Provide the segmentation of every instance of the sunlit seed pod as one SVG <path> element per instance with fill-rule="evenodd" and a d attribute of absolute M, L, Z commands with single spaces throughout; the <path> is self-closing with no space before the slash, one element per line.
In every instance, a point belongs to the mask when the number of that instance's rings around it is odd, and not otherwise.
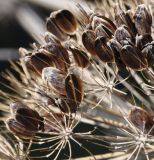
<path fill-rule="evenodd" d="M 120 55 L 121 59 L 126 66 L 132 69 L 137 70 L 142 70 L 147 68 L 148 66 L 147 60 L 146 60 L 145 56 L 143 56 L 141 52 L 138 51 L 135 47 L 136 46 L 126 45 L 122 48 Z"/>
<path fill-rule="evenodd" d="M 133 13 L 129 10 L 126 12 L 125 13 L 122 9 L 116 8 L 115 9 L 115 21 L 117 26 L 120 27 L 121 25 L 125 25 L 130 29 L 128 30 L 132 33 L 131 34 L 135 36 L 137 33 L 134 22 L 133 21 L 132 17 Z"/>
<path fill-rule="evenodd" d="M 11 118 L 6 120 L 6 125 L 9 131 L 20 138 L 26 139 L 30 139 L 34 137 L 36 133 L 37 132 L 32 131 L 27 128 L 22 124 Z"/>
<path fill-rule="evenodd" d="M 75 62 L 78 66 L 82 68 L 86 68 L 89 64 L 89 58 L 86 53 L 87 52 L 85 52 L 81 49 L 77 47 L 73 46 L 70 46 L 69 48 L 71 51 L 73 55 Z"/>
<path fill-rule="evenodd" d="M 104 62 L 108 62 L 107 63 L 115 61 L 114 60 L 114 56 L 112 51 L 108 45 L 107 44 L 107 38 L 103 37 L 98 37 L 95 42 L 95 47 L 97 56 Z"/>
<path fill-rule="evenodd" d="M 114 36 L 117 41 L 123 46 L 125 44 L 125 40 L 126 41 L 133 43 L 134 43 L 134 39 L 130 32 L 128 31 L 128 27 L 124 25 L 123 25 L 118 28 L 117 29 L 115 32 Z"/>
<path fill-rule="evenodd" d="M 126 66 L 122 61 L 120 55 L 121 49 L 122 47 L 119 42 L 118 43 L 115 39 L 111 39 L 110 41 L 109 39 L 108 45 L 111 49 L 114 55 L 115 62 L 119 70 L 125 69 L 126 67 Z"/>
<path fill-rule="evenodd" d="M 153 40 L 150 34 L 144 34 L 146 35 L 141 35 L 136 37 L 136 45 L 137 47 L 140 51 L 149 44 L 153 41 Z"/>
<path fill-rule="evenodd" d="M 61 95 L 66 95 L 65 84 L 65 80 L 66 74 L 58 69 L 53 67 L 46 67 L 48 68 L 44 68 L 42 72 L 42 78 L 55 92 L 60 94 Z"/>
<path fill-rule="evenodd" d="M 43 118 L 34 110 L 33 110 L 23 103 L 21 102 L 15 102 L 17 103 L 12 103 L 10 106 L 11 111 L 16 121 L 25 126 L 25 128 L 27 128 L 32 131 L 36 131 L 37 132 L 39 130 L 43 130 L 44 125 L 43 120 Z"/>
<path fill-rule="evenodd" d="M 113 35 L 112 31 L 107 28 L 101 24 L 97 26 L 95 30 L 96 36 L 97 37 L 102 37 L 111 38 Z"/>
<path fill-rule="evenodd" d="M 140 6 L 139 4 L 134 15 L 135 26 L 137 30 L 140 35 L 149 34 L 151 33 L 152 17 L 152 15 L 150 13 L 149 9 L 145 4 L 141 4 Z"/>
<path fill-rule="evenodd" d="M 147 133 L 151 128 L 152 130 L 152 128 L 154 124 L 154 119 L 153 119 L 154 117 L 151 115 L 145 110 L 141 108 L 134 108 L 136 109 L 132 109 L 129 115 L 129 118 L 131 122 L 132 122 L 134 126 L 143 131 L 144 129 L 144 133 Z M 150 131 L 153 133 L 154 133 L 154 130 Z"/>
<path fill-rule="evenodd" d="M 77 103 L 81 103 L 82 100 L 84 95 L 83 86 L 82 80 L 74 74 L 70 74 L 66 77 L 65 82 L 65 88 L 67 97 L 71 100 L 73 100 Z"/>
<path fill-rule="evenodd" d="M 95 46 L 95 42 L 96 36 L 94 31 L 91 30 L 87 30 L 83 32 L 85 33 L 82 34 L 82 42 L 84 46 L 91 55 L 96 55 Z"/>
<path fill-rule="evenodd" d="M 64 41 L 68 39 L 70 37 L 60 29 L 56 24 L 54 18 L 50 17 L 48 19 L 47 17 L 46 26 L 47 30 L 56 36 L 60 41 Z"/>
<path fill-rule="evenodd" d="M 94 31 L 96 28 L 97 27 L 101 24 L 102 25 L 112 32 L 114 33 L 116 29 L 116 27 L 114 23 L 109 19 L 107 17 L 100 15 L 96 15 L 98 16 L 93 16 L 93 18 L 91 24 Z"/>
<path fill-rule="evenodd" d="M 148 62 L 149 67 L 150 66 L 153 66 L 154 64 L 154 42 L 153 40 L 150 44 L 146 44 L 148 45 L 142 50 L 142 53 L 146 58 Z"/>
<path fill-rule="evenodd" d="M 55 20 L 55 22 L 60 29 L 64 32 L 68 34 L 72 34 L 76 31 L 77 27 L 77 21 L 74 15 L 68 10 L 61 10 L 51 13 L 50 17 L 52 17 L 52 14 Z"/>

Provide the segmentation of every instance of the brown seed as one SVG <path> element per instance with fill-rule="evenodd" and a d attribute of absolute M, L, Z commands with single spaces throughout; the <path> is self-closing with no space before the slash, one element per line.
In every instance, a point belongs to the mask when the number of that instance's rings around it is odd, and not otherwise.
<path fill-rule="evenodd" d="M 53 89 L 54 89 L 55 92 L 60 94 L 61 95 L 66 95 L 65 84 L 65 80 L 66 74 L 58 69 L 53 67 L 47 67 L 43 69 L 42 74 L 42 79 Z"/>
<path fill-rule="evenodd" d="M 128 27 L 124 25 L 123 25 L 118 28 L 117 29 L 114 35 L 115 39 L 123 46 L 126 42 L 134 43 L 134 39 L 130 32 L 128 31 Z"/>
<path fill-rule="evenodd" d="M 27 128 L 22 124 L 11 118 L 6 121 L 6 125 L 9 131 L 11 132 L 20 138 L 26 139 L 30 139 L 34 137 L 36 133 L 37 132 L 32 131 Z"/>
<path fill-rule="evenodd" d="M 58 10 L 60 11 L 56 11 L 54 14 L 55 22 L 60 29 L 65 33 L 70 34 L 72 34 L 76 31 L 77 27 L 77 21 L 75 17 L 70 11 L 66 10 Z M 52 14 L 51 15 L 52 17 Z"/>
<path fill-rule="evenodd" d="M 132 110 L 131 111 L 129 115 L 129 118 L 130 120 L 133 124 L 135 126 L 139 129 L 143 131 L 144 129 L 144 133 L 146 133 L 153 127 L 154 123 L 153 117 L 145 110 L 140 108 L 136 108 Z M 153 133 L 153 130 L 152 131 Z"/>
<path fill-rule="evenodd" d="M 108 62 L 107 63 L 115 61 L 114 60 L 114 56 L 112 51 L 108 45 L 107 44 L 107 38 L 103 37 L 98 37 L 95 42 L 95 47 L 97 56 L 104 62 Z"/>
<path fill-rule="evenodd" d="M 56 25 L 55 20 L 54 18 L 50 17 L 48 19 L 47 17 L 46 26 L 47 30 L 56 36 L 60 41 L 64 41 L 68 39 L 70 37 L 68 35 L 61 31 L 61 29 Z"/>
<path fill-rule="evenodd" d="M 141 52 L 138 51 L 135 47 L 136 46 L 126 45 L 122 48 L 120 55 L 122 61 L 126 66 L 131 68 L 135 70 L 142 70 L 147 68 L 148 66 L 147 60 L 146 60 L 145 56 L 143 56 Z"/>
<path fill-rule="evenodd" d="M 90 30 L 86 30 L 82 35 L 82 42 L 84 46 L 91 55 L 96 55 L 95 46 L 95 42 L 96 36 L 94 31 Z"/>
<path fill-rule="evenodd" d="M 71 100 L 73 100 L 78 104 L 79 102 L 80 104 L 83 98 L 84 93 L 83 88 L 83 84 L 80 78 L 78 77 L 74 74 L 70 74 L 66 77 L 65 81 L 65 85 L 66 93 L 67 97 Z"/>
<path fill-rule="evenodd" d="M 141 4 L 140 6 L 139 4 L 137 8 L 134 16 L 135 26 L 137 30 L 140 35 L 148 34 L 152 34 L 151 33 L 152 17 L 148 8 L 145 4 Z"/>

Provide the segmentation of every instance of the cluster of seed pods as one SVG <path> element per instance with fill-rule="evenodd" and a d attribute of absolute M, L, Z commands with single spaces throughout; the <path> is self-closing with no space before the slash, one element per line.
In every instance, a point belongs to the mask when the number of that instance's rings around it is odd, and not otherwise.
<path fill-rule="evenodd" d="M 151 33 L 152 17 L 149 10 L 147 6 L 143 4 L 138 5 L 134 14 L 129 10 L 125 12 L 121 9 L 115 9 L 115 18 L 113 22 L 108 18 L 100 14 L 91 14 L 89 17 L 89 23 L 86 28 L 82 36 L 82 41 L 84 46 L 91 55 L 95 55 L 99 57 L 103 62 L 108 63 L 115 62 L 118 68 L 121 69 L 126 67 L 130 68 L 134 70 L 142 70 L 147 68 L 153 64 L 154 60 L 154 42 L 152 38 Z"/>

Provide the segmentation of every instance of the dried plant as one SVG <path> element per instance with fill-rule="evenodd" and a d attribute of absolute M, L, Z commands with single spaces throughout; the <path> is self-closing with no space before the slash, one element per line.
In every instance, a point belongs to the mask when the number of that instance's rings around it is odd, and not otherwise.
<path fill-rule="evenodd" d="M 36 39 L 37 43 L 32 44 L 29 50 L 23 48 L 19 48 L 20 60 L 11 63 L 13 71 L 7 70 L 3 75 L 7 83 L 0 82 L 4 88 L 0 93 L 2 102 L 0 109 L 2 113 L 1 120 L 0 153 L 0 158 L 9 160 L 18 159 L 78 159 L 130 160 L 149 160 L 154 158 L 154 113 L 153 111 L 154 99 L 153 95 L 154 91 L 154 29 L 153 23 L 154 3 L 149 1 L 145 2 L 135 1 L 96 1 L 96 3 L 89 3 L 89 8 L 83 6 L 78 3 L 74 4 L 75 9 L 62 9 L 57 11 L 53 11 L 46 20 L 46 32 L 42 35 L 33 35 Z M 77 147 L 81 149 L 85 152 L 84 156 L 80 155 L 76 156 Z M 100 155 L 88 146 L 90 143 L 92 147 L 99 146 Z M 87 128 L 91 125 L 91 129 Z"/>

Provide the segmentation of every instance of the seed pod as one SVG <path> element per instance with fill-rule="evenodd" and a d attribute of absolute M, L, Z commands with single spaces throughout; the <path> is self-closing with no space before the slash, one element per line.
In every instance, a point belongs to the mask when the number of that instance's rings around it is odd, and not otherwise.
<path fill-rule="evenodd" d="M 137 37 L 136 38 L 136 45 L 137 47 L 140 51 L 154 40 L 152 38 L 151 35 L 147 34 L 146 34 L 145 35 L 141 35 Z"/>
<path fill-rule="evenodd" d="M 107 39 L 103 37 L 98 37 L 95 42 L 95 47 L 97 56 L 104 62 L 108 62 L 106 63 L 113 62 L 114 61 L 114 57 L 113 53 L 107 44 Z"/>
<path fill-rule="evenodd" d="M 90 30 L 86 30 L 82 35 L 82 42 L 84 46 L 91 55 L 96 55 L 95 46 L 95 42 L 96 36 L 94 31 Z"/>
<path fill-rule="evenodd" d="M 42 69 L 46 67 L 52 66 L 54 65 L 53 62 L 50 57 L 42 53 L 38 53 L 40 52 L 33 54 L 35 55 L 24 57 L 26 58 L 23 58 L 26 63 L 27 67 L 36 72 L 40 75 L 42 73 Z"/>
<path fill-rule="evenodd" d="M 135 126 L 139 129 L 143 131 L 143 129 L 146 134 L 152 127 L 153 127 L 154 123 L 153 117 L 145 110 L 144 110 L 140 108 L 136 108 L 132 110 L 131 111 L 129 115 L 129 118 L 130 120 L 133 124 Z M 153 130 L 152 131 L 153 133 Z"/>
<path fill-rule="evenodd" d="M 115 62 L 119 70 L 125 69 L 126 67 L 126 66 L 122 61 L 120 55 L 121 50 L 122 46 L 121 47 L 120 43 L 119 43 L 114 39 L 110 39 L 112 40 L 109 40 L 108 44 L 112 51 L 114 55 Z"/>
<path fill-rule="evenodd" d="M 55 20 L 54 18 L 50 17 L 48 19 L 47 17 L 46 26 L 47 30 L 51 33 L 55 35 L 60 41 L 64 41 L 68 39 L 70 37 L 68 35 L 61 31 L 61 29 L 56 25 Z"/>
<path fill-rule="evenodd" d="M 74 74 L 70 74 L 66 77 L 65 81 L 65 85 L 66 93 L 67 97 L 71 100 L 73 100 L 78 104 L 79 102 L 80 104 L 83 98 L 84 93 L 82 92 L 84 92 L 83 89 L 83 84 L 80 78 L 78 77 Z"/>
<path fill-rule="evenodd" d="M 65 33 L 70 34 L 72 34 L 76 31 L 77 27 L 77 21 L 75 17 L 70 11 L 66 10 L 58 10 L 60 11 L 53 12 L 50 16 L 51 18 L 53 14 L 53 16 L 55 20 L 55 22 L 60 29 Z"/>
<path fill-rule="evenodd" d="M 95 30 L 96 36 L 96 37 L 100 37 L 111 38 L 113 36 L 113 32 L 112 32 L 107 28 L 101 24 L 97 26 Z"/>
<path fill-rule="evenodd" d="M 127 26 L 123 25 L 118 28 L 117 29 L 114 35 L 115 39 L 123 46 L 125 43 L 125 42 L 129 41 L 127 42 L 132 42 L 133 43 L 134 42 L 134 38 L 133 37 L 128 30 Z"/>
<path fill-rule="evenodd" d="M 116 27 L 114 23 L 109 19 L 107 17 L 100 15 L 96 15 L 98 16 L 93 16 L 91 24 L 92 24 L 92 27 L 94 31 L 96 28 L 97 27 L 101 24 L 102 25 L 106 28 L 112 33 L 114 33 L 116 29 Z"/>
<path fill-rule="evenodd" d="M 23 103 L 21 102 L 17 102 L 15 103 L 14 103 L 10 105 L 11 111 L 13 113 L 15 120 L 24 126 L 25 126 L 25 128 L 29 129 L 29 130 L 37 132 L 38 130 L 42 130 L 42 132 L 44 127 L 43 118 L 34 110 L 33 110 Z"/>
<path fill-rule="evenodd" d="M 45 32 L 44 38 L 47 44 L 52 44 L 57 45 L 55 44 L 60 45 L 61 45 L 61 44 L 58 38 L 53 34 L 49 32 Z"/>
<path fill-rule="evenodd" d="M 42 72 L 42 78 L 53 90 L 61 95 L 66 95 L 65 84 L 65 77 L 66 77 L 65 73 L 56 68 L 52 67 L 46 67 L 48 68 L 44 68 Z"/>
<path fill-rule="evenodd" d="M 141 4 L 140 6 L 139 4 L 137 8 L 134 16 L 135 26 L 137 30 L 140 35 L 148 34 L 152 34 L 151 33 L 152 17 L 148 8 L 145 4 Z"/>
<path fill-rule="evenodd" d="M 148 66 L 153 66 L 154 64 L 154 41 L 152 42 L 145 47 L 142 51 L 142 53 L 146 58 L 148 62 Z"/>
<path fill-rule="evenodd" d="M 82 68 L 86 68 L 89 64 L 89 58 L 86 53 L 87 52 L 85 52 L 81 49 L 78 47 L 71 45 L 69 48 L 73 55 L 75 61 L 78 66 Z"/>
<path fill-rule="evenodd" d="M 37 132 L 32 131 L 28 129 L 22 124 L 11 118 L 6 121 L 6 125 L 9 131 L 11 132 L 20 138 L 26 139 L 30 139 L 34 137 L 36 133 Z"/>
<path fill-rule="evenodd" d="M 135 70 L 142 70 L 147 68 L 148 66 L 148 64 L 146 58 L 139 52 L 138 51 L 134 46 L 129 45 L 125 45 L 122 49 L 120 55 L 121 59 L 126 66 L 131 68 Z"/>

